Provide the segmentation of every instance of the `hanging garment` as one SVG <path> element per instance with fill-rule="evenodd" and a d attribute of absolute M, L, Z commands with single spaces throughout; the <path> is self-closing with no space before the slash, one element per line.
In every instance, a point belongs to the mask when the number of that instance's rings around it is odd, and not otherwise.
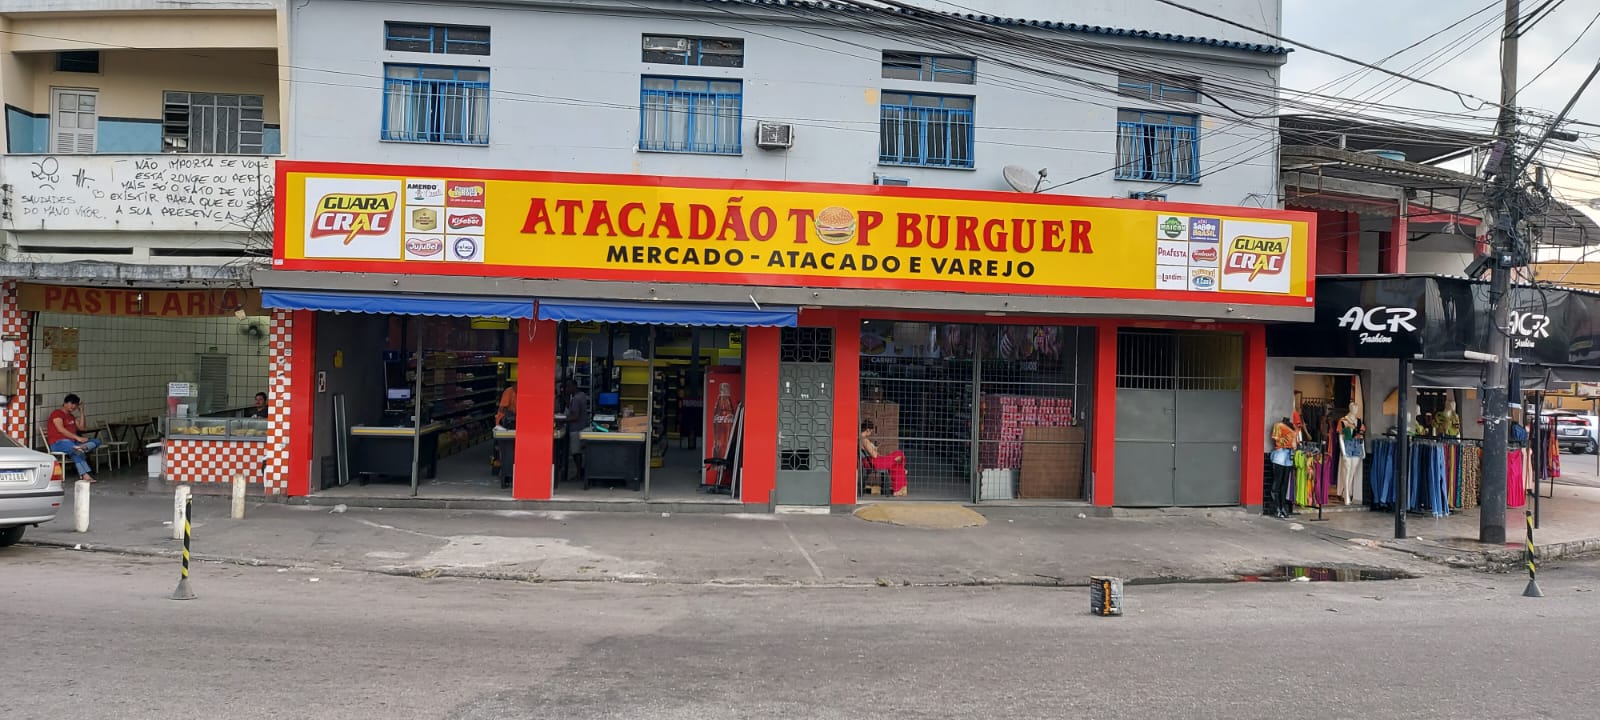
<path fill-rule="evenodd" d="M 1560 449 L 1555 432 L 1546 431 L 1547 443 L 1547 449 L 1548 467 L 1547 478 L 1557 478 L 1561 477 L 1560 458 Z M 1534 490 L 1537 491 L 1536 485 Z"/>
<path fill-rule="evenodd" d="M 1318 508 L 1328 504 L 1331 488 L 1335 479 L 1335 471 L 1336 455 L 1324 453 L 1318 456 L 1314 467 L 1313 480 L 1313 501 Z"/>
<path fill-rule="evenodd" d="M 1442 517 L 1450 514 L 1447 484 L 1446 446 L 1442 443 L 1434 443 L 1430 449 L 1431 463 L 1429 502 L 1429 510 L 1436 517 Z"/>
<path fill-rule="evenodd" d="M 1507 507 L 1522 508 L 1526 500 L 1524 473 L 1524 456 L 1525 450 L 1521 449 L 1507 451 Z"/>
<path fill-rule="evenodd" d="M 1475 444 L 1464 446 L 1463 479 L 1461 495 L 1461 507 L 1476 507 L 1480 504 L 1481 474 L 1482 465 L 1481 454 L 1481 447 Z"/>
<path fill-rule="evenodd" d="M 1393 440 L 1383 439 L 1372 441 L 1373 459 L 1372 475 L 1373 495 L 1372 501 L 1376 505 L 1392 506 L 1396 501 L 1396 483 L 1397 479 L 1396 444 Z"/>
<path fill-rule="evenodd" d="M 1294 504 L 1303 507 L 1311 506 L 1310 478 L 1309 457 L 1305 452 L 1296 451 L 1294 455 L 1295 479 Z"/>

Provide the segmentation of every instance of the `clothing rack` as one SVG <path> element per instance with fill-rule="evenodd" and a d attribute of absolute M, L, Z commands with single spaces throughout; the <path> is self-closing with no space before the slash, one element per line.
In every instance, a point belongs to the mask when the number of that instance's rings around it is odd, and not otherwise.
<path fill-rule="evenodd" d="M 1404 460 L 1408 465 L 1408 511 L 1442 517 L 1458 509 L 1477 505 L 1481 486 L 1482 449 L 1480 440 L 1449 438 L 1411 437 L 1410 442 L 1410 457 Z M 1373 500 L 1375 509 L 1392 509 L 1397 501 L 1399 457 L 1397 439 L 1387 437 L 1371 441 Z M 1520 485 L 1520 472 L 1516 483 Z"/>

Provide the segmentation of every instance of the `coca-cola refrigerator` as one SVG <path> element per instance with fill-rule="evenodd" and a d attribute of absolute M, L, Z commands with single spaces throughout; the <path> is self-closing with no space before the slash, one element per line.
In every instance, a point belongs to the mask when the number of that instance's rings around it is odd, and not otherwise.
<path fill-rule="evenodd" d="M 707 371 L 704 399 L 705 417 L 706 458 L 726 458 L 735 423 L 737 410 L 742 401 L 743 379 L 741 368 L 714 366 Z M 703 485 L 717 485 L 722 474 L 717 465 L 707 465 Z"/>

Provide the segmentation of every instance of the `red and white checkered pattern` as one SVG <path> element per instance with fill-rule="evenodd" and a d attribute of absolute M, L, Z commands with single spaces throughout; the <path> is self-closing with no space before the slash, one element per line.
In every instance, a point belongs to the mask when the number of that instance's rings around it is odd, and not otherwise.
<path fill-rule="evenodd" d="M 270 414 L 268 440 L 263 450 L 265 465 L 262 478 L 264 492 L 268 494 L 282 494 L 287 491 L 289 472 L 289 442 L 292 417 L 290 413 L 292 353 L 294 323 L 292 311 L 273 310 L 269 334 L 269 380 Z"/>
<path fill-rule="evenodd" d="M 15 292 L 17 283 L 9 281 L 0 286 L 0 335 L 4 340 L 14 342 L 17 348 L 16 365 L 18 372 L 18 390 L 0 410 L 0 421 L 6 434 L 30 446 L 41 439 L 34 437 L 36 431 L 29 427 L 28 413 L 29 363 L 28 353 L 30 328 L 29 313 L 18 308 Z"/>
<path fill-rule="evenodd" d="M 165 442 L 164 470 L 167 479 L 175 483 L 231 483 L 235 475 L 244 475 L 249 483 L 262 483 L 262 460 L 267 442 L 244 440 L 202 440 L 170 439 Z"/>

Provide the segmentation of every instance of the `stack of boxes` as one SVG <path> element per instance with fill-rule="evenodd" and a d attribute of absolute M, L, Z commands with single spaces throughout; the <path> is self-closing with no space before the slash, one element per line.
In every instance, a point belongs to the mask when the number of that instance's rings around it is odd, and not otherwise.
<path fill-rule="evenodd" d="M 1040 497 L 1075 497 L 1081 494 L 1082 447 L 1083 433 L 1075 424 L 1072 399 L 1013 395 L 985 395 L 982 402 L 980 463 L 990 481 L 980 488 L 981 499 L 996 499 Z M 1015 492 L 994 482 L 996 477 L 1017 478 Z M 1013 470 L 1021 468 L 1019 472 L 1002 475 L 988 470 Z"/>

